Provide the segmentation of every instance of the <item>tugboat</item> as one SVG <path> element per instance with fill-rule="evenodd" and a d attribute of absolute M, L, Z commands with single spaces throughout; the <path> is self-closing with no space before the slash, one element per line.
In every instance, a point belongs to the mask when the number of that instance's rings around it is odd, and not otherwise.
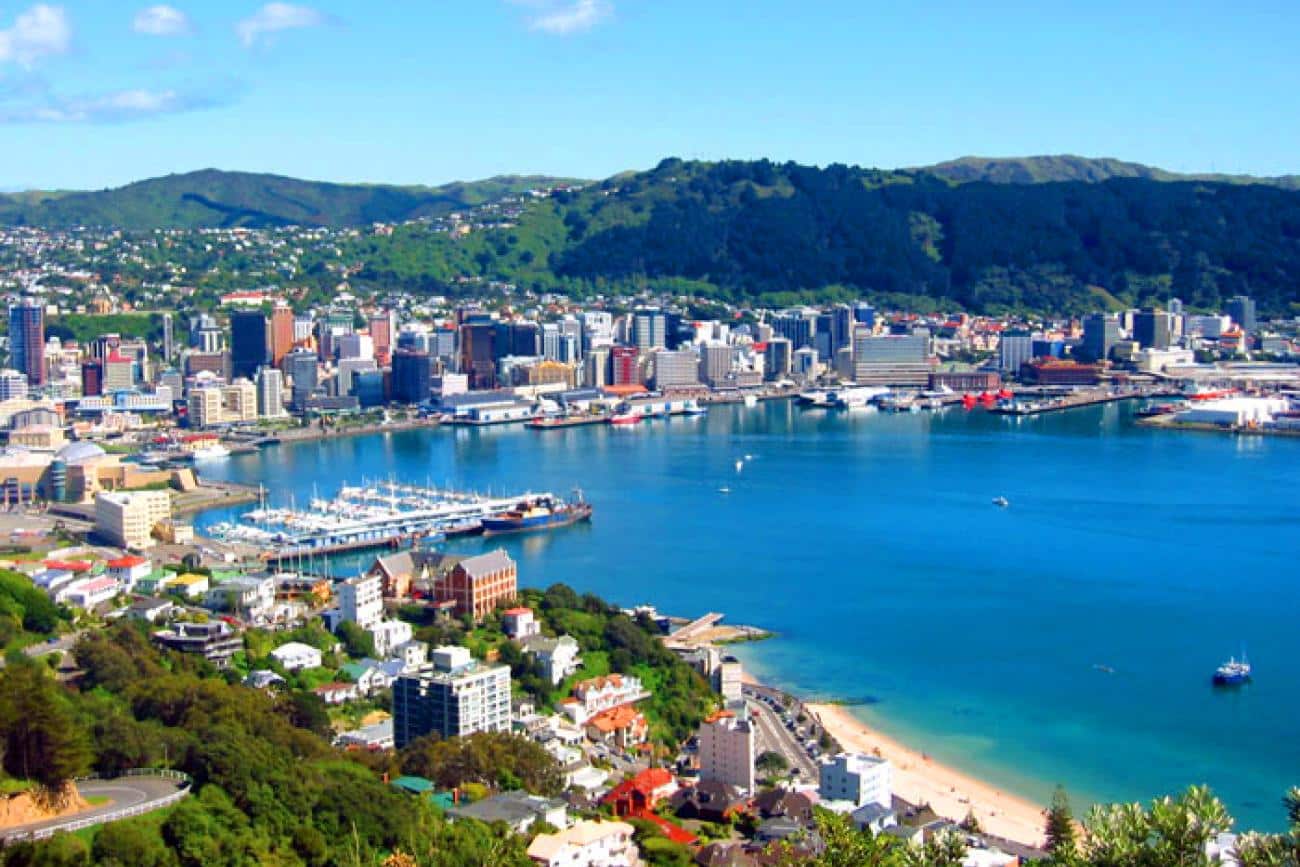
<path fill-rule="evenodd" d="M 1243 649 L 1243 654 L 1241 660 L 1232 657 L 1217 668 L 1213 676 L 1212 681 L 1215 686 L 1235 686 L 1247 683 L 1251 680 L 1252 669 Z"/>
<path fill-rule="evenodd" d="M 523 500 L 510 510 L 494 516 L 483 518 L 481 522 L 484 536 L 552 529 L 590 519 L 593 511 L 592 506 L 584 501 L 579 491 L 573 502 L 565 502 L 549 495 Z"/>

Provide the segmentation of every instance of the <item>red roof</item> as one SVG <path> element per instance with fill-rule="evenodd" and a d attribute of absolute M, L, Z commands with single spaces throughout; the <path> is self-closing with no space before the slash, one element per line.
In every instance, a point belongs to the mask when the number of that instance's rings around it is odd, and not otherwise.
<path fill-rule="evenodd" d="M 50 569 L 74 572 L 84 572 L 88 571 L 92 568 L 90 563 L 82 561 L 73 561 L 47 560 L 44 563 L 46 568 Z"/>
<path fill-rule="evenodd" d="M 667 838 L 677 843 L 685 845 L 694 845 L 699 838 L 682 828 L 649 811 L 644 811 L 634 817 L 651 822 L 661 829 Z"/>
<path fill-rule="evenodd" d="M 125 569 L 133 568 L 137 566 L 143 565 L 149 562 L 146 558 L 133 555 L 127 555 L 107 562 L 108 568 Z"/>
<path fill-rule="evenodd" d="M 118 352 L 114 351 L 107 357 L 106 361 L 110 363 L 131 363 L 134 361 L 130 357 L 122 355 Z"/>
<path fill-rule="evenodd" d="M 516 607 L 504 610 L 503 612 L 503 616 L 517 616 L 525 614 L 531 614 L 533 609 L 526 607 Z"/>

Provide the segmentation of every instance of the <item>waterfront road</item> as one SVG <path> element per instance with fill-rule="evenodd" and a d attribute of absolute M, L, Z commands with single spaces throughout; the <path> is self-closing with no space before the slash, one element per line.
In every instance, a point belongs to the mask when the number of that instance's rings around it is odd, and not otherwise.
<path fill-rule="evenodd" d="M 123 810 L 135 807 L 146 807 L 150 802 L 161 801 L 178 792 L 185 785 L 175 779 L 149 776 L 134 776 L 102 780 L 86 780 L 78 783 L 77 788 L 84 799 L 91 800 L 109 799 L 84 811 L 40 822 L 35 822 L 0 830 L 0 840 L 19 839 L 35 834 L 50 833 L 70 824 L 101 816 L 110 817 Z"/>
<path fill-rule="evenodd" d="M 819 775 L 817 764 L 807 753 L 797 739 L 796 735 L 785 727 L 784 720 L 778 713 L 767 704 L 754 698 L 752 693 L 746 690 L 746 700 L 752 717 L 756 723 L 756 756 L 768 751 L 776 752 L 784 757 L 792 770 L 798 767 L 800 781 L 816 783 Z"/>

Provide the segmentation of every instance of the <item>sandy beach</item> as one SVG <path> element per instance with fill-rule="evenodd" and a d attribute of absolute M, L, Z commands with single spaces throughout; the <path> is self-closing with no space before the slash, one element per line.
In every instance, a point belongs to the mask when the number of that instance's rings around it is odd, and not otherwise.
<path fill-rule="evenodd" d="M 889 760 L 894 766 L 894 795 L 914 804 L 928 803 L 940 816 L 960 822 L 972 811 L 984 832 L 1037 848 L 1042 844 L 1044 822 L 1043 807 L 1004 792 L 933 760 L 873 730 L 841 706 L 809 703 L 807 707 L 846 750 L 877 754 Z"/>

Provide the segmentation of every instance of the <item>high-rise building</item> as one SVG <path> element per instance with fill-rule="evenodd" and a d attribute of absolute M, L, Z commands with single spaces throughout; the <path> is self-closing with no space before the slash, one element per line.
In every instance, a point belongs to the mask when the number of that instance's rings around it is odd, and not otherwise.
<path fill-rule="evenodd" d="M 285 415 L 283 396 L 284 375 L 278 367 L 264 366 L 258 370 L 256 381 L 258 412 L 259 417 L 270 418 L 281 417 Z"/>
<path fill-rule="evenodd" d="M 258 389 L 250 379 L 240 378 L 221 388 L 223 421 L 229 423 L 242 423 L 255 421 L 258 416 Z"/>
<path fill-rule="evenodd" d="M 427 352 L 408 349 L 398 349 L 392 356 L 392 384 L 393 400 L 402 403 L 417 404 L 428 400 L 432 393 L 433 359 Z"/>
<path fill-rule="evenodd" d="M 103 394 L 103 380 L 104 376 L 102 362 L 95 359 L 87 359 L 81 366 L 82 396 L 98 396 Z"/>
<path fill-rule="evenodd" d="M 858 302 L 853 309 L 853 314 L 855 322 L 866 326 L 869 328 L 874 328 L 876 320 L 876 313 L 874 309 L 871 305 L 864 302 Z"/>
<path fill-rule="evenodd" d="M 350 389 L 348 393 L 357 398 L 360 406 L 366 408 L 380 406 L 385 403 L 385 394 L 384 377 L 382 371 L 375 368 L 354 372 Z"/>
<path fill-rule="evenodd" d="M 756 793 L 755 764 L 756 758 L 755 727 L 742 703 L 737 710 L 726 710 L 715 712 L 700 725 L 697 734 L 700 781 L 718 782 L 735 787 L 747 794 Z"/>
<path fill-rule="evenodd" d="M 496 387 L 496 326 L 490 320 L 485 322 L 468 322 L 461 325 L 459 330 L 460 348 L 460 372 L 468 375 L 471 389 L 491 389 Z"/>
<path fill-rule="evenodd" d="M 787 338 L 774 336 L 767 341 L 764 356 L 764 368 L 766 377 L 773 380 L 780 379 L 789 375 L 791 371 L 793 359 L 793 343 Z"/>
<path fill-rule="evenodd" d="M 170 517 L 171 499 L 169 491 L 99 492 L 95 499 L 95 531 L 110 543 L 121 547 L 139 549 L 153 545 L 152 531 L 158 523 Z"/>
<path fill-rule="evenodd" d="M 44 355 L 45 307 L 31 298 L 9 307 L 9 331 L 11 366 L 26 376 L 29 384 L 33 386 L 45 386 L 47 377 Z"/>
<path fill-rule="evenodd" d="M 1002 334 L 999 343 L 999 368 L 1006 374 L 1013 376 L 1017 374 L 1024 363 L 1032 360 L 1032 348 L 1034 335 L 1024 330 L 1009 330 Z"/>
<path fill-rule="evenodd" d="M 583 370 L 583 385 L 587 387 L 602 388 L 609 384 L 610 347 L 605 345 L 589 348 L 584 359 Z"/>
<path fill-rule="evenodd" d="M 164 364 L 172 362 L 174 351 L 174 327 L 172 314 L 169 312 L 162 313 L 163 339 L 163 358 Z"/>
<path fill-rule="evenodd" d="M 104 393 L 110 393 L 121 390 L 128 390 L 134 387 L 137 378 L 136 373 L 137 369 L 134 361 L 129 357 L 115 351 L 102 361 L 103 376 L 102 389 Z"/>
<path fill-rule="evenodd" d="M 1258 324 L 1257 320 L 1256 305 L 1254 299 L 1243 295 L 1238 295 L 1229 300 L 1226 306 L 1226 312 L 1241 329 L 1248 332 L 1256 330 Z"/>
<path fill-rule="evenodd" d="M 852 333 L 854 321 L 854 309 L 846 304 L 838 304 L 833 307 L 830 313 L 831 319 L 830 328 L 832 353 L 837 352 L 841 349 L 851 345 Z"/>
<path fill-rule="evenodd" d="M 614 328 L 612 315 L 606 311 L 584 311 L 580 316 L 583 333 L 583 350 L 584 354 L 595 347 L 612 345 L 614 341 Z"/>
<path fill-rule="evenodd" d="M 699 385 L 699 372 L 700 362 L 699 357 L 692 349 L 665 350 L 653 352 L 655 388 L 661 390 L 672 388 L 687 388 Z"/>
<path fill-rule="evenodd" d="M 352 622 L 367 630 L 379 623 L 383 618 L 382 580 L 380 574 L 376 574 L 358 576 L 336 583 L 333 590 L 339 609 L 339 619 L 343 622 Z"/>
<path fill-rule="evenodd" d="M 502 732 L 510 730 L 510 700 L 511 680 L 509 666 L 486 665 L 473 660 L 467 648 L 454 646 L 436 648 L 431 655 L 431 662 L 415 672 L 400 676 L 394 684 L 392 698 L 395 746 L 400 749 L 416 739 L 431 734 L 444 738 L 466 736 L 479 732 Z"/>
<path fill-rule="evenodd" d="M 641 384 L 641 379 L 638 362 L 639 353 L 635 346 L 615 346 L 610 348 L 610 375 L 609 384 L 616 386 Z"/>
<path fill-rule="evenodd" d="M 1167 349 L 1170 345 L 1169 315 L 1164 311 L 1153 308 L 1143 308 L 1134 315 L 1133 338 L 1144 348 Z"/>
<path fill-rule="evenodd" d="M 386 311 L 382 314 L 370 317 L 368 330 L 372 343 L 374 356 L 382 367 L 387 365 L 391 356 L 394 332 L 394 317 L 391 311 Z"/>
<path fill-rule="evenodd" d="M 900 385 L 927 386 L 932 368 L 930 361 L 929 336 L 922 334 L 894 334 L 875 336 L 865 326 L 857 326 L 853 337 L 853 380 L 860 385 Z"/>
<path fill-rule="evenodd" d="M 230 318 L 231 328 L 231 373 L 233 378 L 243 378 L 251 380 L 259 368 L 268 362 L 270 354 L 270 331 L 267 318 L 259 309 L 249 311 L 232 311 Z"/>
<path fill-rule="evenodd" d="M 632 342 L 640 353 L 648 353 L 655 349 L 666 348 L 667 342 L 668 321 L 664 312 L 658 309 L 642 308 L 635 311 L 633 317 Z"/>
<path fill-rule="evenodd" d="M 735 349 L 725 344 L 713 343 L 701 347 L 699 358 L 700 379 L 708 385 L 715 388 L 726 384 L 734 366 L 735 358 Z"/>
<path fill-rule="evenodd" d="M 815 313 L 811 315 L 806 311 L 789 311 L 778 316 L 774 317 L 771 323 L 774 333 L 791 341 L 795 350 L 814 346 Z"/>
<path fill-rule="evenodd" d="M 291 403 L 295 409 L 301 410 L 306 406 L 307 398 L 316 390 L 318 383 L 318 359 L 315 353 L 305 350 L 295 350 L 285 357 L 283 367 L 286 374 L 292 382 Z"/>
<path fill-rule="evenodd" d="M 26 374 L 15 370 L 2 370 L 0 374 L 0 401 L 15 399 L 27 398 L 29 385 Z"/>
<path fill-rule="evenodd" d="M 1084 316 L 1082 350 L 1086 360 L 1095 362 L 1108 359 L 1111 351 L 1119 340 L 1120 330 L 1119 319 L 1114 315 L 1102 313 L 1094 313 Z"/>
<path fill-rule="evenodd" d="M 277 304 L 273 311 L 271 318 L 271 364 L 279 368 L 284 358 L 292 349 L 295 342 L 295 317 L 291 308 L 286 304 Z"/>

